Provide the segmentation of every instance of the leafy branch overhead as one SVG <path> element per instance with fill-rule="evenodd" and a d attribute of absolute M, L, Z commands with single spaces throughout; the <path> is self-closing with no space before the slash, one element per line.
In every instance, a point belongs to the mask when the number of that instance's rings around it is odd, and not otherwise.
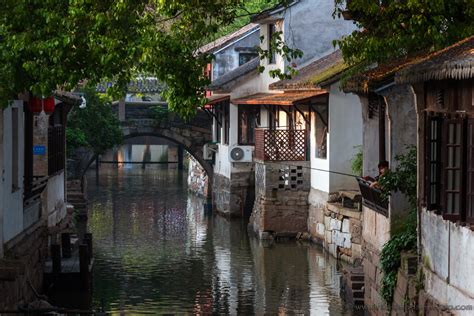
<path fill-rule="evenodd" d="M 393 0 L 370 1 L 366 0 L 336 0 L 334 15 L 353 20 L 358 28 L 351 34 L 334 41 L 342 50 L 345 61 L 352 65 L 378 63 L 394 58 L 403 57 L 425 51 L 431 51 L 445 47 L 457 41 L 474 34 L 474 0 L 409 0 L 403 1 Z"/>
<path fill-rule="evenodd" d="M 93 89 L 87 88 L 84 91 L 84 96 L 87 101 L 87 105 L 84 109 L 78 108 L 73 109 L 68 118 L 68 125 L 66 130 L 67 148 L 68 154 L 73 154 L 75 149 L 82 147 L 89 148 L 96 154 L 103 154 L 107 150 L 122 143 L 123 137 L 119 122 L 117 116 L 113 113 L 110 101 L 105 97 L 99 95 Z"/>
<path fill-rule="evenodd" d="M 155 76 L 167 86 L 165 95 L 171 110 L 188 117 L 194 114 L 197 107 L 205 103 L 205 88 L 210 82 L 202 70 L 212 59 L 211 55 L 197 53 L 198 49 L 224 30 L 230 31 L 240 23 L 246 23 L 251 14 L 276 4 L 288 4 L 292 0 L 121 0 L 3 0 L 0 9 L 0 101 L 3 107 L 20 93 L 30 91 L 37 96 L 47 96 L 57 89 L 73 90 L 81 81 L 94 85 L 104 80 L 115 82 L 115 86 L 109 91 L 115 95 L 123 94 L 128 82 L 139 73 Z M 336 0 L 335 15 L 350 13 L 359 29 L 350 35 L 335 41 L 341 47 L 346 61 L 351 64 L 377 62 L 396 56 L 402 56 L 414 51 L 436 49 L 474 33 L 474 0 L 416 0 L 398 1 Z M 269 51 L 261 50 L 261 57 L 265 59 L 276 52 L 288 60 L 301 56 L 301 51 L 284 44 L 278 36 L 274 36 Z M 284 78 L 295 73 L 291 67 L 282 71 L 272 69 L 271 76 Z"/>
<path fill-rule="evenodd" d="M 4 107 L 8 100 L 25 91 L 30 91 L 37 96 L 47 96 L 57 89 L 73 90 L 79 83 L 86 81 L 93 86 L 103 80 L 112 80 L 115 84 L 112 92 L 116 94 L 123 93 L 127 84 L 137 73 L 153 74 L 169 88 L 166 93 L 171 109 L 185 116 L 193 114 L 197 105 L 204 102 L 204 88 L 209 82 L 202 69 L 212 58 L 207 55 L 196 55 L 196 50 L 221 28 L 232 23 L 246 2 L 242 0 L 145 0 L 127 1 L 105 0 L 101 1 L 89 0 L 4 0 L 0 9 L 0 101 Z M 261 0 L 270 3 L 274 1 Z"/>

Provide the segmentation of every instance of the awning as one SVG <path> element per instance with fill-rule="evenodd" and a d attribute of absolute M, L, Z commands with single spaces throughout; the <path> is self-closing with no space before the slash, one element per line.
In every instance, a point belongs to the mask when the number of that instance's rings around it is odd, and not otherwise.
<path fill-rule="evenodd" d="M 279 105 L 290 106 L 307 102 L 313 98 L 327 94 L 328 92 L 325 90 L 319 89 L 321 90 L 295 91 L 286 91 L 282 93 L 259 93 L 242 98 L 230 100 L 234 104 L 241 105 Z"/>
<path fill-rule="evenodd" d="M 208 102 L 207 102 L 205 106 L 206 108 L 210 107 L 224 101 L 229 100 L 230 100 L 230 95 L 228 94 L 216 94 L 218 95 L 214 95 L 207 97 Z"/>

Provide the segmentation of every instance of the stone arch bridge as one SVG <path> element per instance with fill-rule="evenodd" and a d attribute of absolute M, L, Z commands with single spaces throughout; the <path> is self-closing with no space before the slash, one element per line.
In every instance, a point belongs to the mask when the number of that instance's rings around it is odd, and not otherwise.
<path fill-rule="evenodd" d="M 203 145 L 212 141 L 212 118 L 209 114 L 202 110 L 198 110 L 197 115 L 188 121 L 183 120 L 177 115 L 168 111 L 167 102 L 146 101 L 126 102 L 122 100 L 113 103 L 113 110 L 117 114 L 121 124 L 121 128 L 123 132 L 124 138 L 131 138 L 139 136 L 154 136 L 163 138 L 182 146 L 191 155 L 199 162 L 211 180 L 213 173 L 213 169 L 209 161 L 205 160 L 203 154 Z M 83 152 L 76 155 L 75 164 L 72 168 L 75 172 L 69 177 L 74 178 L 81 178 L 85 173 L 96 157 L 91 152 Z"/>

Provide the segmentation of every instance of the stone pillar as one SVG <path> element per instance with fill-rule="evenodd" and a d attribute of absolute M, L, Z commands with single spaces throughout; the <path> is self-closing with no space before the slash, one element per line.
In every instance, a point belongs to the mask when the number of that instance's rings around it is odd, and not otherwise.
<path fill-rule="evenodd" d="M 126 109 L 125 98 L 124 100 L 123 98 L 119 100 L 118 111 L 118 117 L 120 122 L 124 122 L 126 119 Z"/>

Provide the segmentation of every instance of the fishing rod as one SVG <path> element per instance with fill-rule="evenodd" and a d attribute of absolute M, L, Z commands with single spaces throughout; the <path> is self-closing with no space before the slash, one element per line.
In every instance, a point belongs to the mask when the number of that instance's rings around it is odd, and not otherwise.
<path fill-rule="evenodd" d="M 295 167 L 300 167 L 304 169 L 308 169 L 317 171 L 335 174 L 341 175 L 354 178 L 357 178 L 361 177 L 356 175 L 340 172 L 336 171 L 328 170 L 317 168 L 305 166 L 289 164 L 287 163 L 276 162 L 272 162 L 272 164 L 277 164 L 282 166 Z"/>

